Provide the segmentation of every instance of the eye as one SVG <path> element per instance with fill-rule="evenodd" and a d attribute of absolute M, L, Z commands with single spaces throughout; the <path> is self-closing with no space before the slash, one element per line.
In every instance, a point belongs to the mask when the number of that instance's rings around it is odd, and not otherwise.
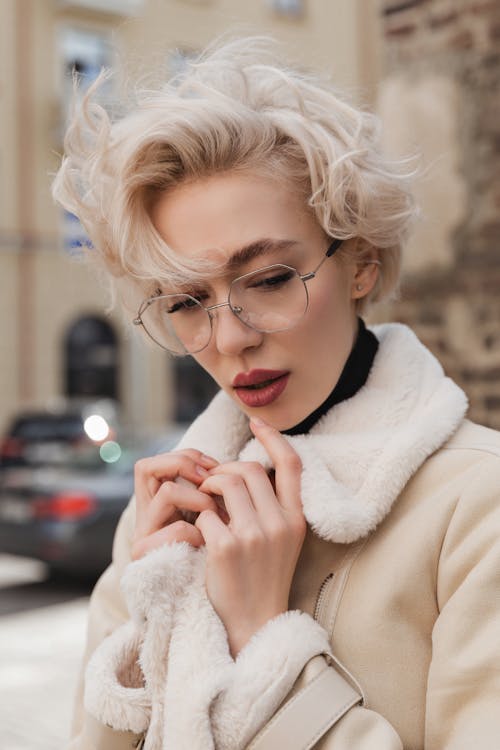
<path fill-rule="evenodd" d="M 172 300 L 168 300 L 165 310 L 166 314 L 172 314 L 178 312 L 185 312 L 193 310 L 200 310 L 199 302 L 200 303 L 209 296 L 202 292 L 191 295 L 184 296 L 180 295 Z"/>
<path fill-rule="evenodd" d="M 248 288 L 255 289 L 262 291 L 274 291 L 281 288 L 294 279 L 295 275 L 294 271 L 290 269 L 284 269 L 277 272 L 267 273 L 250 280 L 249 279 Z"/>

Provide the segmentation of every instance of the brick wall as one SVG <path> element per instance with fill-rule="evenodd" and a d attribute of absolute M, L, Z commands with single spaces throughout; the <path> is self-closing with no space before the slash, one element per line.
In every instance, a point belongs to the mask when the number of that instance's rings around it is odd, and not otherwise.
<path fill-rule="evenodd" d="M 463 186 L 464 206 L 447 229 L 448 254 L 445 262 L 436 263 L 441 248 L 435 246 L 424 264 L 405 273 L 401 300 L 391 307 L 391 317 L 409 324 L 439 358 L 448 373 L 465 389 L 471 400 L 470 418 L 500 430 L 500 0 L 385 0 L 381 5 L 384 45 L 385 83 L 395 79 L 410 92 L 430 86 L 433 79 L 448 80 L 455 94 L 453 141 L 448 148 L 456 154 L 455 183 Z M 397 102 L 393 102 L 391 119 L 398 118 Z M 433 118 L 430 112 L 427 127 L 432 139 Z M 432 190 L 431 181 L 421 189 Z M 448 186 L 444 199 L 452 192 Z M 439 214 L 434 225 L 438 228 Z"/>

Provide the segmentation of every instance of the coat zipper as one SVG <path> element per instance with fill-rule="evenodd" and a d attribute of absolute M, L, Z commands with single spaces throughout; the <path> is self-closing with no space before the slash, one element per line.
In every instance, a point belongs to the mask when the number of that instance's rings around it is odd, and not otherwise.
<path fill-rule="evenodd" d="M 337 612 L 346 582 L 353 564 L 366 543 L 367 538 L 363 538 L 353 545 L 349 551 L 345 555 L 339 566 L 335 572 L 330 572 L 323 581 L 319 590 L 314 609 L 314 619 L 323 627 L 327 630 L 330 640 L 333 636 L 333 630 Z M 331 599 L 336 589 L 336 595 L 332 601 Z"/>
<path fill-rule="evenodd" d="M 335 573 L 329 573 L 322 583 L 320 587 L 315 606 L 314 611 L 314 619 L 322 625 L 324 624 L 322 620 L 324 616 L 325 603 L 327 599 L 327 593 L 330 583 L 333 579 Z"/>

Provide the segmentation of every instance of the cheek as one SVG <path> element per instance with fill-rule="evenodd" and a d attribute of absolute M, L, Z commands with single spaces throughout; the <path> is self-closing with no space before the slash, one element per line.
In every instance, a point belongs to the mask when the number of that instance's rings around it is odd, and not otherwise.
<path fill-rule="evenodd" d="M 308 310 L 301 324 L 290 334 L 289 350 L 299 354 L 304 366 L 308 363 L 316 370 L 321 367 L 321 363 L 329 371 L 333 363 L 344 359 L 351 345 L 353 333 L 356 325 L 356 311 L 345 286 L 332 284 L 323 286 L 315 294 L 311 294 Z"/>
<path fill-rule="evenodd" d="M 344 286 L 332 284 L 331 286 L 324 286 L 317 290 L 317 294 L 311 295 L 308 310 L 306 314 L 308 328 L 312 334 L 316 330 L 330 335 L 335 330 L 344 330 L 354 311 L 354 307 Z"/>

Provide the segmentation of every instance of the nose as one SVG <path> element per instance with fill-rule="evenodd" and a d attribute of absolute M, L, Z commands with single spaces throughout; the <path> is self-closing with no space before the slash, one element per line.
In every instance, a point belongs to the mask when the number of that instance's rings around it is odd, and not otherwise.
<path fill-rule="evenodd" d="M 212 311 L 213 321 L 213 341 L 219 353 L 227 355 L 236 355 L 241 353 L 244 349 L 258 346 L 261 342 L 264 334 L 244 324 L 231 309 L 229 306 L 220 306 L 216 311 Z"/>

